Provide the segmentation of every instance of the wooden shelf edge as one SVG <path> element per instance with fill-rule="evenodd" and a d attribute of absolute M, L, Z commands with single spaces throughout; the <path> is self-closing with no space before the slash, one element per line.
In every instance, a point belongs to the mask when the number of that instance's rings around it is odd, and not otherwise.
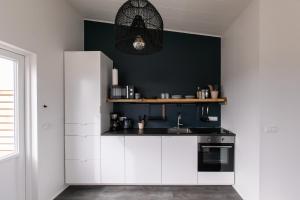
<path fill-rule="evenodd" d="M 107 99 L 107 102 L 114 103 L 135 103 L 152 104 L 186 104 L 205 103 L 216 103 L 227 104 L 227 99 L 225 96 L 224 98 L 212 99 Z"/>

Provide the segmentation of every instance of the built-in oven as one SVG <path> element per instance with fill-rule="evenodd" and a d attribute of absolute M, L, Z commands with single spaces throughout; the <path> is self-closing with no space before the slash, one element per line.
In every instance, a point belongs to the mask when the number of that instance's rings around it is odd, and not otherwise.
<path fill-rule="evenodd" d="M 234 170 L 234 149 L 235 137 L 233 136 L 199 136 L 198 139 L 198 171 L 201 172 L 233 172 Z"/>

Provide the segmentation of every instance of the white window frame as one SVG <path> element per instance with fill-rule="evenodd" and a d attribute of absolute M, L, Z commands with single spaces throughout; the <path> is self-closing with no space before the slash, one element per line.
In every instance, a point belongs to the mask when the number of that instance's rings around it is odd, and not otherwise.
<path fill-rule="evenodd" d="M 13 61 L 15 65 L 14 68 L 14 147 L 14 152 L 5 156 L 0 157 L 0 162 L 12 159 L 19 157 L 20 153 L 20 147 L 24 149 L 25 152 L 25 127 L 24 120 L 25 103 L 24 105 L 25 97 L 25 79 L 24 81 L 25 75 L 25 57 L 19 54 L 14 53 L 7 50 L 3 49 L 0 48 L 0 58 L 1 58 Z M 24 143 L 20 145 L 20 136 L 23 137 Z M 22 98 L 21 102 L 20 98 Z M 22 130 L 20 130 L 20 126 Z"/>

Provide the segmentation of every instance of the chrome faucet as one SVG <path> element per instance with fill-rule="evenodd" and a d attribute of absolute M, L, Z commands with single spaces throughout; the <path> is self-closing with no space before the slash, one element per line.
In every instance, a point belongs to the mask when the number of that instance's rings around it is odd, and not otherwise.
<path fill-rule="evenodd" d="M 177 117 L 177 127 L 178 129 L 182 126 L 184 125 L 181 123 L 182 117 L 180 113 L 179 113 Z"/>

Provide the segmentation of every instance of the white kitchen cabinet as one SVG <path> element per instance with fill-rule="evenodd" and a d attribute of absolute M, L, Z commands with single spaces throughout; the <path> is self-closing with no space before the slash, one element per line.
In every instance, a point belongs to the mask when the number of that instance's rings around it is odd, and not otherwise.
<path fill-rule="evenodd" d="M 65 163 L 66 183 L 71 184 L 99 184 L 100 182 L 100 160 L 66 160 Z"/>
<path fill-rule="evenodd" d="M 168 184 L 173 185 L 171 184 L 177 185 L 175 184 L 184 185 L 197 185 L 197 151 L 198 153 L 197 146 L 197 137 L 191 136 L 163 136 L 162 139 L 162 184 Z"/>
<path fill-rule="evenodd" d="M 111 83 L 111 74 L 113 63 L 110 59 L 101 52 L 97 51 L 91 52 L 76 51 L 72 52 L 65 52 L 64 66 L 65 70 L 65 143 L 66 183 L 71 184 L 99 184 L 101 179 L 100 175 L 101 171 L 100 166 L 100 151 L 101 142 L 100 134 L 110 129 L 110 112 L 112 112 L 112 104 L 106 101 Z"/>
<path fill-rule="evenodd" d="M 103 131 L 109 127 L 109 114 L 112 109 L 112 104 L 105 102 L 108 95 L 109 86 L 111 85 L 111 71 L 113 66 L 113 62 L 101 52 L 95 51 L 86 52 L 82 51 L 76 52 L 65 52 L 65 124 L 100 124 L 100 130 Z"/>
<path fill-rule="evenodd" d="M 121 184 L 125 183 L 125 137 L 123 136 L 103 136 L 101 139 L 101 179 L 103 184 Z"/>
<path fill-rule="evenodd" d="M 161 136 L 126 136 L 125 139 L 125 175 L 127 184 L 161 184 Z"/>
<path fill-rule="evenodd" d="M 92 136 L 86 135 L 88 136 L 66 136 L 65 139 L 65 158 L 68 159 L 78 159 L 82 160 L 95 159 L 100 160 L 100 136 Z"/>
<path fill-rule="evenodd" d="M 65 135 L 68 136 L 82 136 L 91 135 L 100 135 L 100 123 L 79 123 L 75 124 L 65 124 Z"/>

